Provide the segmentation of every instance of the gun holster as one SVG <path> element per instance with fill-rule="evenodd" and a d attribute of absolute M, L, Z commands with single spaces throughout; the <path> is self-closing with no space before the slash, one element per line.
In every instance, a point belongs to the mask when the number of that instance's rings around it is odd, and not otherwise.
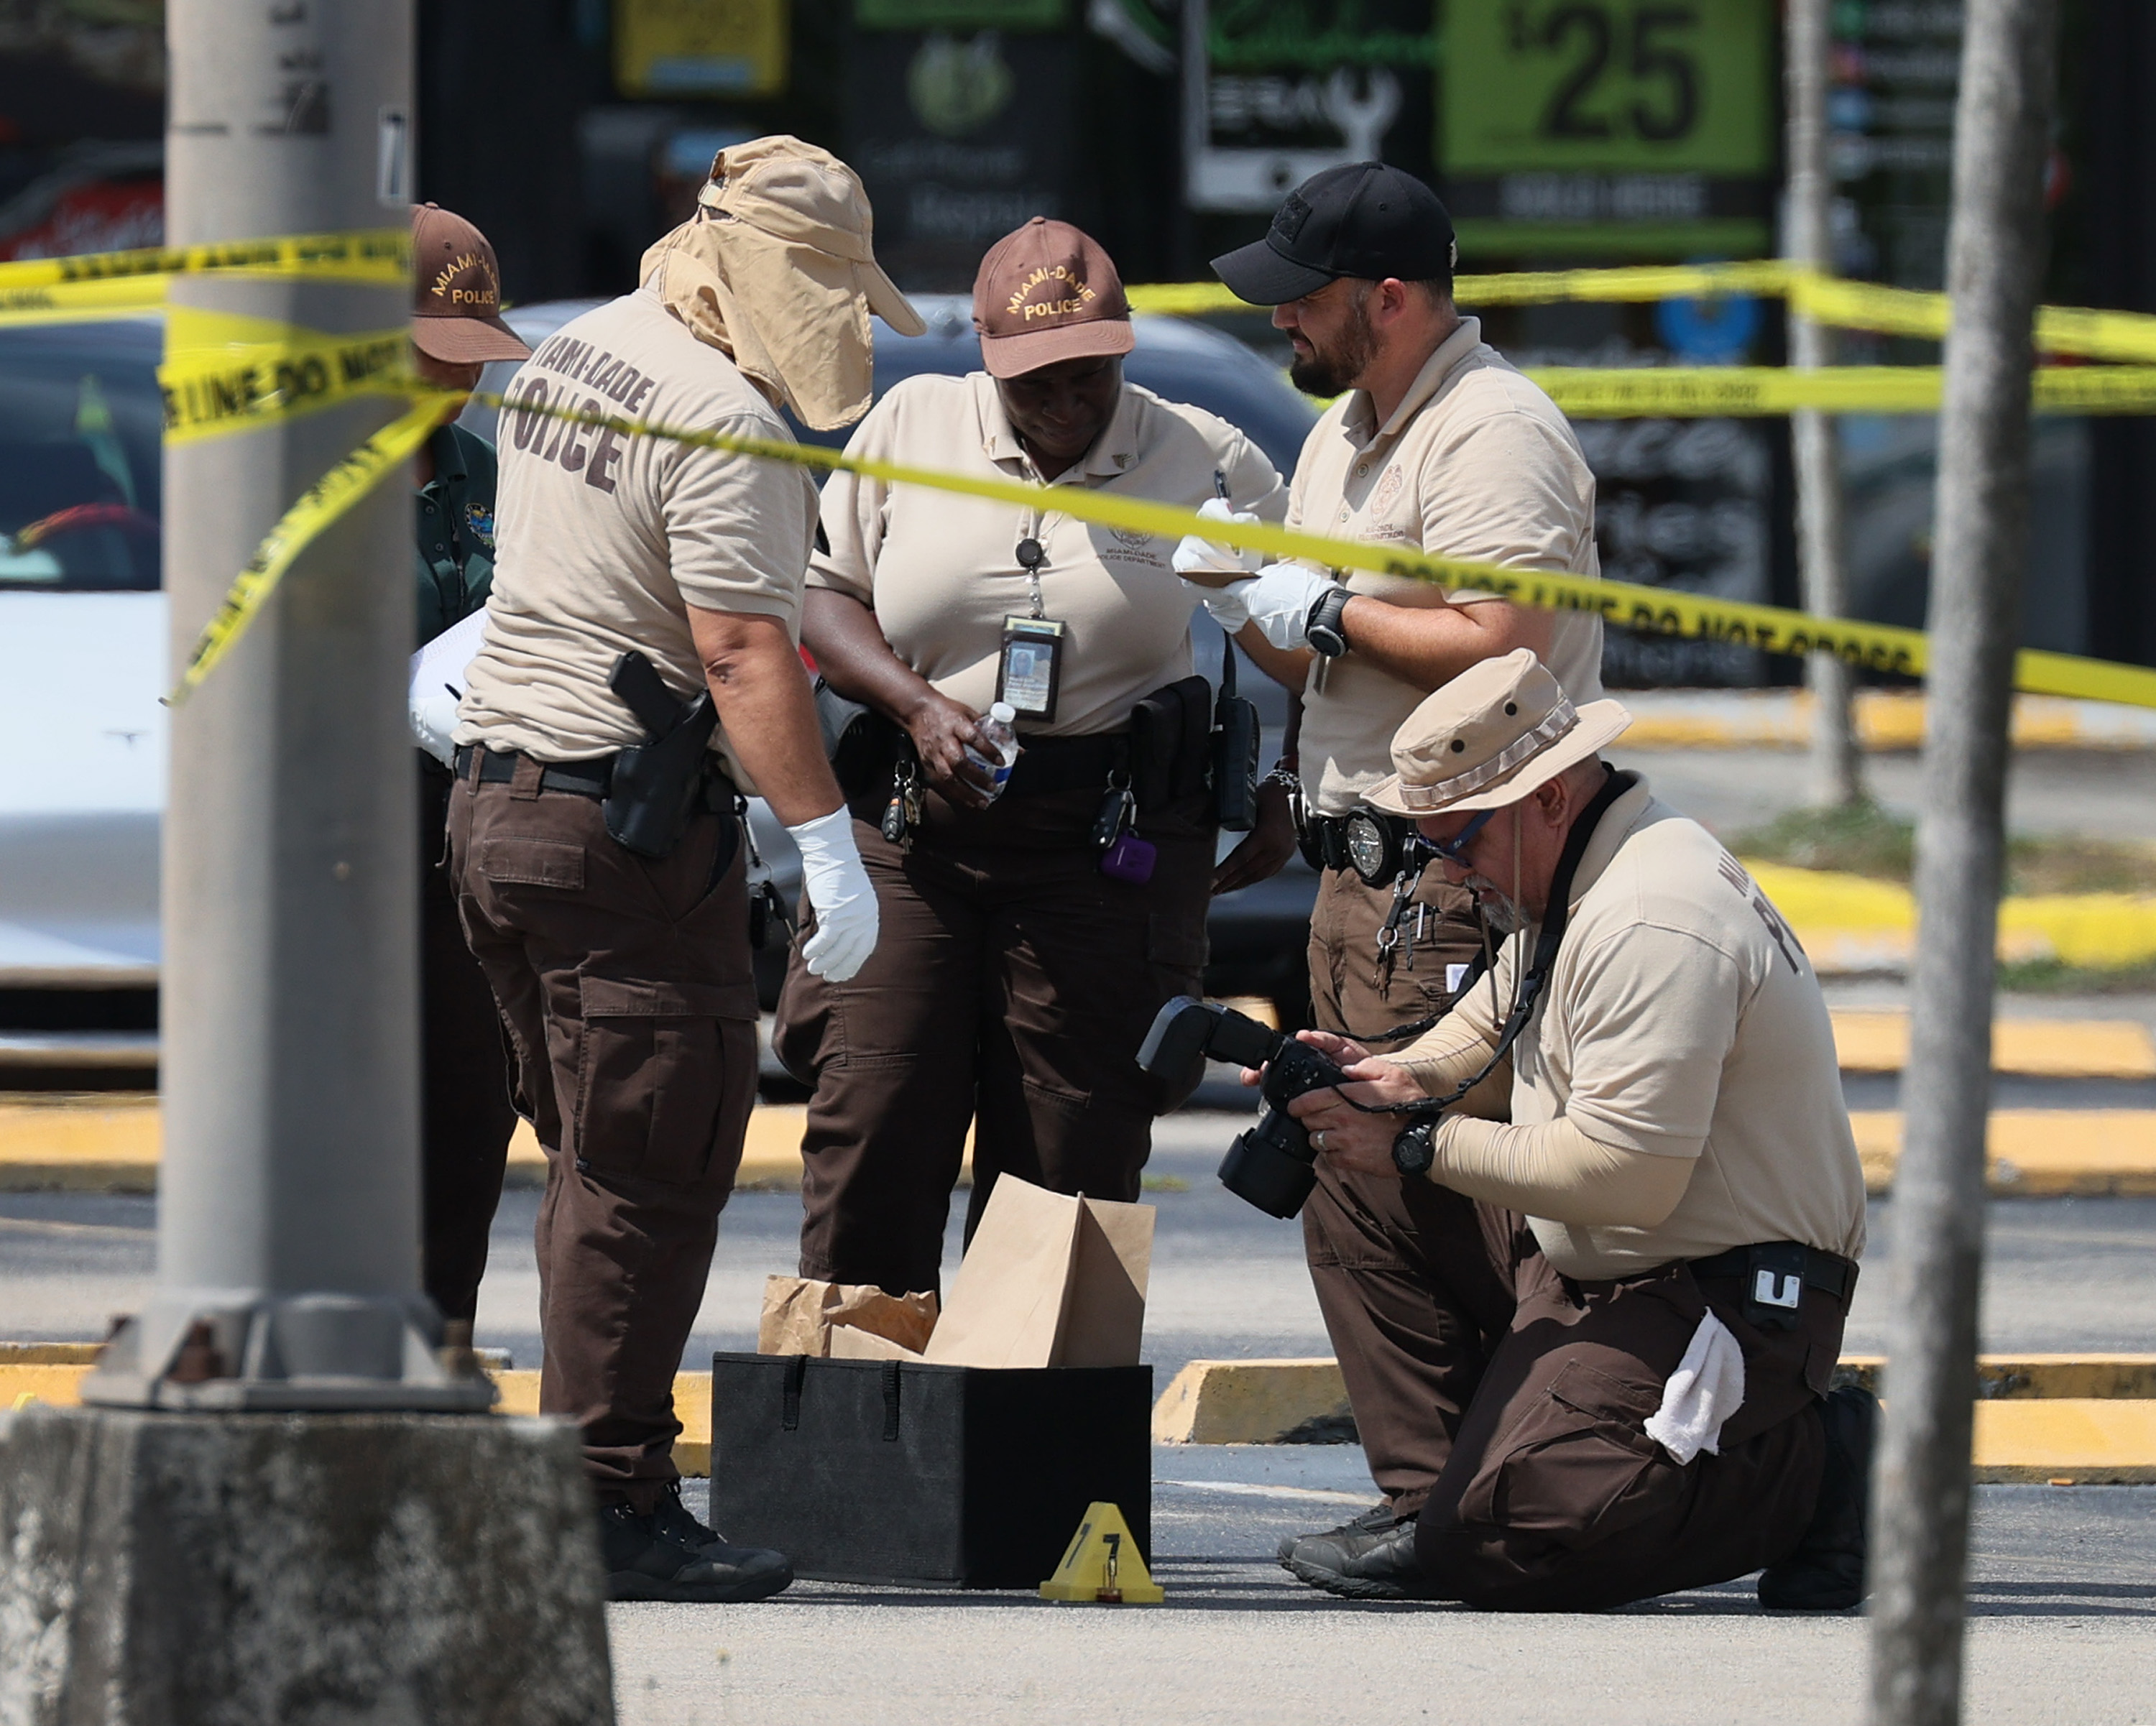
<path fill-rule="evenodd" d="M 639 651 L 629 650 L 617 661 L 608 684 L 644 726 L 651 741 L 622 750 L 615 757 L 602 812 L 608 833 L 627 849 L 655 861 L 670 855 L 705 798 L 706 776 L 715 771 L 707 747 L 716 726 L 716 715 L 708 689 L 700 691 L 694 702 L 685 703 L 665 686 L 651 662 Z"/>

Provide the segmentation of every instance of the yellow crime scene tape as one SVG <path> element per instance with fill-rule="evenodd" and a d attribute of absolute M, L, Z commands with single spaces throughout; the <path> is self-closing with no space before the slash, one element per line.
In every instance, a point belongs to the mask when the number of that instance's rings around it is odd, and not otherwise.
<path fill-rule="evenodd" d="M 1799 654 L 1823 650 L 1873 668 L 1919 676 L 1926 664 L 1922 633 L 1667 590 L 1429 556 L 1279 527 L 1213 522 L 1181 508 L 1065 486 L 1038 487 L 850 458 L 833 451 L 553 408 L 516 410 L 750 456 L 1060 512 L 1096 525 L 1173 538 L 1193 531 L 1227 544 L 1337 568 L 1428 581 L 1544 608 L 1594 611 L 1613 625 Z M 415 405 L 343 458 L 280 516 L 202 632 L 170 702 L 183 701 L 233 647 L 302 551 L 403 462 L 465 398 L 424 387 L 406 370 L 402 330 L 342 335 L 184 307 L 169 310 L 167 358 L 160 371 L 168 439 L 182 443 L 250 429 L 368 394 L 398 393 Z M 156 310 L 175 276 L 218 274 L 389 283 L 408 279 L 408 233 L 403 228 L 154 249 L 0 264 L 0 325 Z M 1938 368 L 1848 367 L 1799 373 L 1779 368 L 1550 369 L 1533 374 L 1567 411 L 1583 417 L 1777 414 L 1794 410 L 1935 412 L 1943 385 Z M 1944 330 L 1946 298 L 1828 280 L 1771 261 L 1460 277 L 1457 294 L 1468 305 L 1578 300 L 1639 300 L 1733 293 L 1791 294 L 1820 320 L 1927 335 Z M 2072 656 L 2025 652 L 2017 658 L 2016 687 L 2027 691 L 2156 707 L 2156 671 Z M 2062 412 L 2156 411 L 2156 368 L 2046 368 L 2034 381 L 2039 409 Z M 2156 317 L 2046 307 L 2039 322 L 2056 351 L 2156 358 Z M 1135 309 L 1178 313 L 1246 307 L 1217 283 L 1132 288 Z"/>
<path fill-rule="evenodd" d="M 405 327 L 353 335 L 333 335 L 264 320 L 174 305 L 167 313 L 166 356 L 158 371 L 166 441 L 182 444 L 271 421 L 328 409 L 362 393 L 410 395 L 415 383 L 408 363 L 408 331 Z"/>
<path fill-rule="evenodd" d="M 1920 677 L 1928 663 L 1923 632 L 1854 621 L 1821 618 L 1794 610 L 1561 573 L 1522 571 L 1331 537 L 1282 526 L 1219 522 L 1182 507 L 1077 488 L 963 475 L 852 456 L 814 446 L 757 439 L 651 422 L 633 423 L 603 412 L 510 402 L 498 394 L 477 398 L 499 409 L 721 451 L 1054 512 L 1102 526 L 1175 539 L 1194 532 L 1222 543 L 1333 568 L 1437 583 L 1456 594 L 1486 595 L 1539 608 L 1594 612 L 1612 625 L 1799 655 L 1825 651 L 1867 668 Z M 259 553 L 198 641 L 177 698 L 195 685 L 237 638 L 304 543 L 354 504 L 401 455 L 378 451 L 369 478 L 332 498 L 305 499 L 272 530 L 283 554 L 272 575 Z M 2156 707 L 2156 670 L 2076 657 L 2024 650 L 2016 658 L 2015 687 L 2026 692 Z M 429 414 L 403 446 L 408 453 L 463 397 L 442 392 L 368 443 L 374 446 Z"/>
<path fill-rule="evenodd" d="M 191 651 L 179 684 L 164 699 L 165 705 L 181 705 L 236 643 L 302 551 L 409 457 L 443 420 L 456 411 L 460 397 L 430 391 L 405 414 L 366 439 L 319 479 L 280 518 L 234 581 Z"/>
<path fill-rule="evenodd" d="M 1928 366 L 1857 366 L 1813 368 L 1731 367 L 1527 368 L 1526 374 L 1572 417 L 1777 417 L 1805 409 L 1831 413 L 1927 414 L 1938 412 L 1943 397 L 1943 370 Z M 2136 414 L 2156 411 L 2156 366 L 2041 366 L 2032 376 L 2032 405 L 2038 413 L 2058 415 Z"/>
<path fill-rule="evenodd" d="M 1835 327 L 1936 340 L 1946 335 L 1952 309 L 1947 294 L 1830 278 L 1779 259 L 1732 263 L 1460 275 L 1455 279 L 1455 301 L 1468 308 L 1570 301 L 1618 303 L 1737 295 L 1785 297 L 1797 315 Z M 2037 313 L 2034 341 L 2040 351 L 2097 360 L 2156 362 L 2156 315 L 2044 305 Z M 1241 300 L 1217 281 L 1132 286 L 1126 293 L 1133 310 L 1178 315 L 1265 310 Z"/>

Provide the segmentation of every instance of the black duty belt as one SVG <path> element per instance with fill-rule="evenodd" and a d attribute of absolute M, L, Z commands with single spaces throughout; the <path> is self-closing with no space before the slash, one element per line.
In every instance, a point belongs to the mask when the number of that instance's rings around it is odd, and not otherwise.
<path fill-rule="evenodd" d="M 545 791 L 572 793 L 603 801 L 610 789 L 613 759 L 613 755 L 566 763 L 540 763 L 540 787 Z M 472 778 L 476 784 L 508 783 L 515 778 L 520 763 L 526 759 L 520 751 L 495 751 L 483 745 L 462 745 L 454 751 L 455 772 L 459 778 Z"/>
<path fill-rule="evenodd" d="M 1785 1327 L 1794 1324 L 1805 1287 L 1818 1290 L 1847 1305 L 1858 1280 L 1858 1267 L 1851 1261 L 1827 1252 L 1792 1242 L 1752 1243 L 1690 1262 L 1695 1278 L 1732 1278 L 1743 1283 L 1744 1315 L 1748 1322 Z"/>
<path fill-rule="evenodd" d="M 1127 767 L 1130 745 L 1126 735 L 1115 734 L 1079 737 L 1027 740 L 1011 770 L 1003 794 L 1004 797 L 1040 796 L 1082 789 L 1099 791 L 1108 784 L 1111 773 Z"/>

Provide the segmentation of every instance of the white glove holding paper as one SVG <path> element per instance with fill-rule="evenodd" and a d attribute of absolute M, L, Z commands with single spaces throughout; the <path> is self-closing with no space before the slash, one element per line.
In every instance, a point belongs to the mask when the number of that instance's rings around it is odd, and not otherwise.
<path fill-rule="evenodd" d="M 804 888 L 817 925 L 801 949 L 804 965 L 811 974 L 836 983 L 848 981 L 860 971 L 876 945 L 880 925 L 878 903 L 858 853 L 848 809 L 842 807 L 829 814 L 787 829 L 802 854 Z"/>
<path fill-rule="evenodd" d="M 1255 622 L 1270 645 L 1285 652 L 1307 647 L 1307 627 L 1311 608 L 1322 595 L 1339 584 L 1334 576 L 1298 564 L 1277 564 L 1266 566 L 1253 579 L 1233 584 L 1220 592 L 1246 608 L 1249 621 Z"/>
<path fill-rule="evenodd" d="M 1172 556 L 1172 565 L 1178 575 L 1187 576 L 1201 573 L 1242 576 L 1255 574 L 1263 565 L 1263 554 L 1230 547 L 1195 535 L 1183 536 Z M 1255 526 L 1260 525 L 1260 518 L 1253 512 L 1233 510 L 1226 500 L 1217 497 L 1207 499 L 1196 512 L 1204 519 Z"/>
<path fill-rule="evenodd" d="M 408 703 L 408 724 L 418 746 L 446 766 L 454 766 L 452 736 L 470 664 L 478 654 L 486 615 L 483 607 L 425 643 L 411 656 Z"/>
<path fill-rule="evenodd" d="M 1209 615 L 1232 638 L 1250 620 L 1250 609 L 1235 590 L 1253 585 L 1248 581 L 1237 582 L 1229 588 L 1213 588 L 1184 579 L 1180 584 L 1192 600 L 1202 604 Z"/>

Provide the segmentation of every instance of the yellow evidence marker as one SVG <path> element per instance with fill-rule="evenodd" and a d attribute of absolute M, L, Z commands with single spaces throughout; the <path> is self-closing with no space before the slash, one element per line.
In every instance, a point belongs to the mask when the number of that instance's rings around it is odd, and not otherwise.
<path fill-rule="evenodd" d="M 1053 1576 L 1040 1586 L 1040 1597 L 1050 1601 L 1107 1604 L 1156 1604 L 1164 1601 L 1164 1590 L 1154 1584 L 1118 1506 L 1096 1501 L 1091 1505 Z"/>

